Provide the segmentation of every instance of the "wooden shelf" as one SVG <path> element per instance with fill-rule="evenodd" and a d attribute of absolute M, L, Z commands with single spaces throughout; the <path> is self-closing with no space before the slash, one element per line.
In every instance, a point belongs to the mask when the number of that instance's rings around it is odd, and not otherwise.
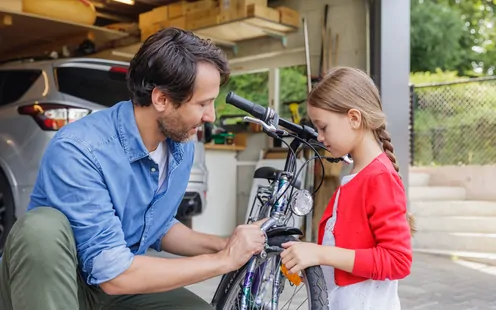
<path fill-rule="evenodd" d="M 127 33 L 95 26 L 80 24 L 22 12 L 10 11 L 2 9 L 0 12 L 0 55 L 3 58 L 18 57 L 21 51 L 35 50 L 39 46 L 48 46 L 51 44 L 60 44 L 64 45 L 65 41 L 69 42 L 89 36 L 95 41 L 96 46 L 103 45 L 111 41 L 127 37 Z"/>
<path fill-rule="evenodd" d="M 237 43 L 241 41 L 263 37 L 273 37 L 280 40 L 283 46 L 286 46 L 287 41 L 286 37 L 288 33 L 297 31 L 298 27 L 283 24 L 260 17 L 250 17 L 234 20 L 223 23 L 191 30 L 201 37 L 209 38 L 217 44 L 232 48 L 234 53 L 237 54 Z"/>
<path fill-rule="evenodd" d="M 246 149 L 246 146 L 236 145 L 219 144 L 207 143 L 208 144 L 204 144 L 205 149 L 208 150 L 235 151 L 242 151 Z"/>

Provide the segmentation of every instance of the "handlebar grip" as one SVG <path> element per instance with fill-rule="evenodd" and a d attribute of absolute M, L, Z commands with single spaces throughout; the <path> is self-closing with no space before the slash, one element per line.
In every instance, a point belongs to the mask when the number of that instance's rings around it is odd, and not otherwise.
<path fill-rule="evenodd" d="M 237 95 L 233 92 L 229 92 L 226 97 L 226 102 L 252 115 L 257 118 L 262 120 L 265 121 L 266 113 L 266 108 L 260 105 L 253 103 L 248 100 Z"/>

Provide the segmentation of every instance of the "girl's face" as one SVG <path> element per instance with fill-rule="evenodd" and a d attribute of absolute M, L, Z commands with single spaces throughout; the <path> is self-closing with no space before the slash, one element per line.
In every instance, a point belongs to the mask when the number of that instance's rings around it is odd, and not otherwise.
<path fill-rule="evenodd" d="M 341 114 L 329 111 L 319 108 L 307 105 L 307 112 L 318 132 L 318 141 L 323 143 L 331 153 L 333 157 L 341 157 L 352 152 L 359 138 L 360 118 L 360 113 L 356 110 L 352 109 L 346 114 Z"/>

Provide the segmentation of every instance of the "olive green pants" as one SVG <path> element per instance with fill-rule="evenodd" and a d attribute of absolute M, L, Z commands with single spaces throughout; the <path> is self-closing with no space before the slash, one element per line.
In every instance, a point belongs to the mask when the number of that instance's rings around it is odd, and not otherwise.
<path fill-rule="evenodd" d="M 75 242 L 68 220 L 62 213 L 52 208 L 38 208 L 28 212 L 16 222 L 9 235 L 6 242 L 3 256 L 0 263 L 0 310 L 69 310 L 138 309 L 142 310 L 155 309 L 196 310 L 213 309 L 208 303 L 185 288 L 177 289 L 172 291 L 152 294 L 111 296 L 106 294 L 97 287 L 87 285 L 77 271 L 77 260 Z"/>

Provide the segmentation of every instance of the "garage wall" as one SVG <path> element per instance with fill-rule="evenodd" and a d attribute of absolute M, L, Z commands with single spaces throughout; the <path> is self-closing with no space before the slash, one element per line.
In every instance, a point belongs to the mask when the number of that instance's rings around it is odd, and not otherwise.
<path fill-rule="evenodd" d="M 319 63 L 321 44 L 321 34 L 323 22 L 325 4 L 329 4 L 328 25 L 331 29 L 333 35 L 339 32 L 339 47 L 337 64 L 346 65 L 366 69 L 367 50 L 366 46 L 366 12 L 364 0 L 281 0 L 271 3 L 272 7 L 286 6 L 299 11 L 302 17 L 306 17 L 308 21 L 308 27 L 312 75 L 317 75 Z M 226 49 L 231 61 L 233 71 L 249 71 L 263 68 L 280 67 L 305 64 L 304 34 L 302 25 L 298 31 L 287 36 L 287 47 L 283 47 L 281 41 L 275 38 L 263 38 L 238 44 L 238 54 L 234 55 L 230 50 Z"/>
<path fill-rule="evenodd" d="M 366 12 L 364 0 L 279 0 L 270 6 L 286 6 L 298 10 L 302 16 L 307 17 L 311 60 L 312 75 L 317 75 L 319 66 L 321 43 L 321 31 L 323 20 L 325 3 L 329 4 L 328 25 L 331 29 L 333 34 L 339 33 L 340 38 L 337 64 L 357 67 L 363 70 L 367 70 Z M 264 38 L 238 44 L 238 55 L 234 56 L 229 50 L 225 49 L 231 59 L 231 69 L 235 72 L 242 72 L 306 64 L 305 57 L 303 27 L 297 32 L 288 35 L 287 48 L 283 47 L 280 41 L 274 38 Z M 237 159 L 240 163 L 237 170 L 237 224 L 241 224 L 245 219 L 246 211 L 249 204 L 249 197 L 255 165 L 260 156 L 260 148 L 264 148 L 267 144 L 267 139 L 263 134 L 249 136 L 248 144 L 254 148 L 242 152 L 238 152 Z"/>

